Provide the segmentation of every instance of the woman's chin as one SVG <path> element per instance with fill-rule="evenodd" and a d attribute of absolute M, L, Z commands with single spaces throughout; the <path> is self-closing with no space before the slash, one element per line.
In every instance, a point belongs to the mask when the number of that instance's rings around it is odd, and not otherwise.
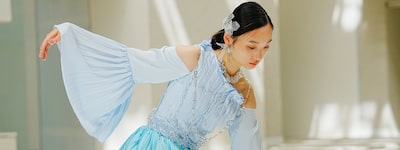
<path fill-rule="evenodd" d="M 248 70 L 251 70 L 257 67 L 253 65 L 246 65 L 248 66 L 243 66 L 244 68 Z"/>

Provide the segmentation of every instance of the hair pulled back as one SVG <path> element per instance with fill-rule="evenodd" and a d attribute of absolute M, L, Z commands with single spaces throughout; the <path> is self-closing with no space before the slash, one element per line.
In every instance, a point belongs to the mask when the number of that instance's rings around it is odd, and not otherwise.
<path fill-rule="evenodd" d="M 268 24 L 269 24 L 273 27 L 272 21 L 267 13 L 258 3 L 254 2 L 245 2 L 236 7 L 232 13 L 235 17 L 231 20 L 238 22 L 240 26 L 238 30 L 234 31 L 232 35 L 234 37 L 236 37 L 253 30 L 264 26 Z M 225 32 L 223 28 L 221 30 L 217 32 L 212 36 L 211 41 L 212 48 L 215 50 L 222 49 L 222 47 L 216 43 L 224 43 L 224 39 L 223 37 Z"/>

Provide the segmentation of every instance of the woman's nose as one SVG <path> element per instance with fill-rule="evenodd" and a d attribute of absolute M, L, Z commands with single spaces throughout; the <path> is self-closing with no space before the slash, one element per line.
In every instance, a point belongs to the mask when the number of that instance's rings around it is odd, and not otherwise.
<path fill-rule="evenodd" d="M 260 61 L 262 58 L 263 57 L 262 50 L 258 50 L 253 54 L 253 58 L 258 61 Z"/>

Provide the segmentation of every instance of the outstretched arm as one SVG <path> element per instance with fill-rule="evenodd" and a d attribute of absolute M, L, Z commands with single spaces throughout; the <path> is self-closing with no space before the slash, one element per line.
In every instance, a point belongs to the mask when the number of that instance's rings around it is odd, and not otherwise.
<path fill-rule="evenodd" d="M 133 88 L 137 82 L 148 82 L 155 83 L 164 82 L 176 79 L 189 73 L 190 67 L 196 64 L 190 64 L 186 65 L 186 61 L 196 59 L 196 52 L 200 50 L 190 47 L 171 47 L 165 46 L 159 49 L 141 50 L 128 47 L 122 44 L 97 34 L 93 33 L 71 23 L 63 23 L 56 26 L 44 39 L 40 48 L 39 57 L 46 61 L 49 48 L 56 43 L 57 43 L 61 58 L 61 65 L 64 84 L 68 98 L 78 119 L 89 135 L 95 137 L 100 141 L 104 141 L 113 131 L 126 111 L 130 103 Z"/>
<path fill-rule="evenodd" d="M 195 46 L 185 46 L 181 45 L 183 46 L 178 46 L 176 47 L 176 51 L 178 55 L 185 65 L 189 71 L 192 71 L 195 67 L 199 58 L 200 54 L 200 48 Z M 56 28 L 49 32 L 43 40 L 40 47 L 39 57 L 43 59 L 43 61 L 46 61 L 49 48 L 61 40 L 61 36 L 59 30 Z"/>

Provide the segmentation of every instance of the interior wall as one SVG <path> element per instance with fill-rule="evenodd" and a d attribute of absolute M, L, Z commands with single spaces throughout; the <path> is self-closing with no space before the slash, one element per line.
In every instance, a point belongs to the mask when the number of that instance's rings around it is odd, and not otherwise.
<path fill-rule="evenodd" d="M 277 1 L 264 0 L 259 2 L 262 4 L 272 20 L 274 27 L 272 41 L 270 46 L 270 50 L 264 59 L 264 67 L 263 69 L 264 75 L 261 77 L 264 78 L 264 86 L 263 91 L 259 91 L 258 93 L 264 93 L 264 106 L 258 116 L 264 118 L 264 127 L 265 139 L 264 145 L 269 145 L 278 144 L 283 142 L 282 129 L 282 106 L 281 69 L 281 61 L 280 38 L 280 34 L 281 28 L 279 15 L 280 3 L 281 2 Z"/>
<path fill-rule="evenodd" d="M 342 118 L 346 116 L 342 111 L 343 107 L 354 105 L 358 100 L 358 65 L 357 61 L 358 43 L 358 35 L 356 29 L 343 27 L 342 24 L 332 21 L 332 14 L 335 8 L 337 1 L 324 1 L 314 0 L 296 1 L 282 0 L 279 7 L 281 59 L 283 114 L 283 132 L 285 139 L 329 138 L 341 137 L 344 131 L 340 131 L 345 123 Z M 343 20 L 344 15 L 337 18 Z"/>
<path fill-rule="evenodd" d="M 349 0 L 325 1 L 309 0 L 298 2 L 282 0 L 280 4 L 281 43 L 283 118 L 284 135 L 287 140 L 332 139 L 398 138 L 399 134 L 395 119 L 394 105 L 391 99 L 398 96 L 395 92 L 390 97 L 389 90 L 398 92 L 397 78 L 397 70 L 393 68 L 398 61 L 393 61 L 393 57 L 397 57 L 397 51 L 391 50 L 392 54 L 388 54 L 387 35 L 386 30 L 391 33 L 398 30 L 386 29 L 385 12 L 385 1 L 365 0 L 347 1 Z M 394 55 L 391 60 L 392 66 L 388 64 L 389 56 Z M 395 40 L 399 38 L 395 37 L 391 38 Z M 398 49 L 394 44 L 393 48 Z"/>
<path fill-rule="evenodd" d="M 55 149 L 62 150 L 84 149 L 91 150 L 95 149 L 95 140 L 89 136 L 83 129 L 75 115 L 70 105 L 65 92 L 62 79 L 59 55 L 57 46 L 53 46 L 50 50 L 49 57 L 46 62 L 40 61 L 39 66 L 39 74 L 40 114 L 41 118 L 40 123 L 42 139 L 42 150 L 53 150 Z M 89 5 L 88 0 L 73 0 L 63 1 L 41 0 L 37 0 L 35 5 L 36 9 L 37 33 L 37 45 L 40 45 L 41 41 L 52 29 L 53 25 L 65 22 L 70 22 L 78 25 L 84 28 L 88 28 L 89 24 Z"/>
<path fill-rule="evenodd" d="M 66 98 L 61 78 L 58 55 L 56 48 L 51 49 L 49 60 L 45 63 L 40 63 L 37 56 L 41 39 L 51 30 L 53 25 L 65 21 L 75 22 L 83 26 L 88 23 L 87 14 L 88 9 L 86 1 L 72 1 L 56 2 L 43 0 L 33 1 L 27 1 L 11 0 L 11 17 L 8 21 L 0 23 L 0 49 L 2 53 L 0 56 L 2 73 L 0 75 L 0 121 L 0 132 L 17 132 L 17 139 L 18 149 L 29 150 L 52 149 L 92 149 L 94 144 L 81 128 L 74 115 Z"/>
<path fill-rule="evenodd" d="M 27 105 L 27 87 L 26 89 L 27 82 L 25 77 L 26 71 L 24 39 L 25 32 L 24 28 L 25 28 L 24 24 L 28 24 L 32 23 L 24 19 L 24 13 L 25 15 L 24 7 L 26 2 L 22 0 L 13 0 L 11 3 L 11 18 L 10 22 L 0 22 L 0 48 L 1 52 L 0 59 L 0 66 L 1 70 L 0 77 L 0 132 L 17 132 L 17 147 L 20 149 L 29 149 L 28 140 L 27 115 L 26 111 Z M 33 8 L 32 5 L 28 7 Z"/>
<path fill-rule="evenodd" d="M 395 117 L 397 121 L 397 128 L 400 129 L 400 92 L 399 94 L 400 88 L 400 43 L 397 41 L 400 41 L 400 7 L 398 6 L 396 7 L 387 7 L 386 10 L 386 17 L 388 38 L 388 46 L 389 54 L 388 52 L 389 59 L 388 64 L 389 62 L 389 80 L 390 98 L 393 110 L 394 110 Z M 397 2 L 400 3 L 400 1 Z"/>
<path fill-rule="evenodd" d="M 359 67 L 360 95 L 360 100 L 358 108 L 361 111 L 359 123 L 364 123 L 358 127 L 363 131 L 361 134 L 355 137 L 362 138 L 389 138 L 398 137 L 399 135 L 396 123 L 394 106 L 391 101 L 390 92 L 390 80 L 389 75 L 391 71 L 389 64 L 389 59 L 390 55 L 388 47 L 387 35 L 394 31 L 387 28 L 387 23 L 385 15 L 386 5 L 385 1 L 363 0 L 363 13 L 362 22 L 359 29 L 359 41 L 360 45 L 359 50 Z"/>

